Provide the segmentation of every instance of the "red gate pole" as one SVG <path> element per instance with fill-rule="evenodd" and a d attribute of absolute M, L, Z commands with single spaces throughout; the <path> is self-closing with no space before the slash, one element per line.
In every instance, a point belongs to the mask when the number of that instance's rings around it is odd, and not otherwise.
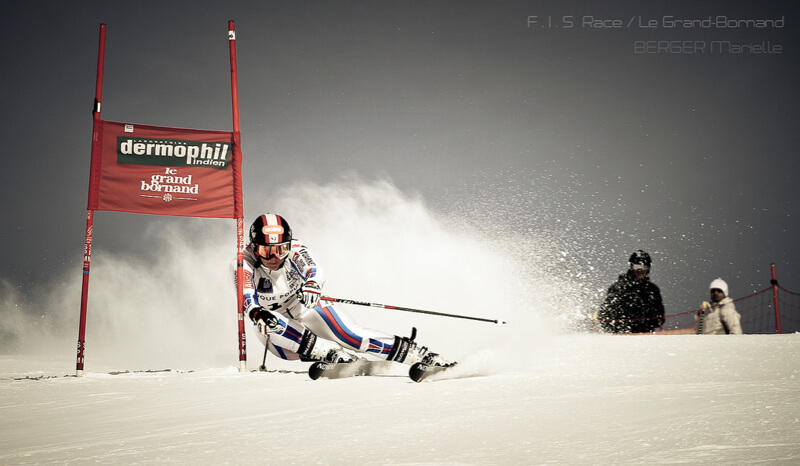
<path fill-rule="evenodd" d="M 234 193 L 235 213 L 237 224 L 237 268 L 236 272 L 237 292 L 237 307 L 240 372 L 247 372 L 246 337 L 244 324 L 243 291 L 244 271 L 243 273 L 244 231 L 243 204 L 242 200 L 241 177 L 234 181 Z M 234 21 L 230 20 L 228 24 L 228 31 L 230 58 L 233 126 L 235 163 L 241 164 L 241 140 L 239 122 L 238 91 L 237 63 L 236 58 L 236 38 Z"/>
<path fill-rule="evenodd" d="M 93 223 L 94 211 L 87 208 L 87 216 L 84 251 L 82 287 L 80 306 L 80 317 L 77 348 L 76 377 L 83 377 L 85 353 L 85 334 L 87 315 L 88 292 L 91 261 L 91 252 L 93 232 Z M 100 116 L 101 112 L 102 91 L 105 47 L 106 25 L 101 23 L 100 28 L 99 46 L 97 68 L 95 99 L 93 111 L 93 131 L 91 151 L 91 158 L 100 157 L 100 133 L 102 125 Z M 90 181 L 90 199 L 91 197 L 91 179 Z"/>
<path fill-rule="evenodd" d="M 772 278 L 771 281 L 773 293 L 774 307 L 776 327 L 776 334 L 782 334 L 779 305 L 778 292 L 778 283 L 776 277 L 776 268 L 774 262 L 771 265 L 771 274 Z"/>

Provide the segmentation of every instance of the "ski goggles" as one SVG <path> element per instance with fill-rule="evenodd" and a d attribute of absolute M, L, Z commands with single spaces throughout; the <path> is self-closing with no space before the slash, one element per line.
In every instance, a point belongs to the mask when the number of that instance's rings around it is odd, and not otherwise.
<path fill-rule="evenodd" d="M 288 255 L 290 251 L 292 243 L 288 242 L 269 245 L 256 245 L 256 252 L 259 256 L 263 258 L 268 259 L 273 256 L 275 256 L 281 259 L 285 259 Z"/>
<path fill-rule="evenodd" d="M 649 267 L 643 264 L 632 264 L 631 267 L 632 270 L 637 271 L 649 272 Z"/>

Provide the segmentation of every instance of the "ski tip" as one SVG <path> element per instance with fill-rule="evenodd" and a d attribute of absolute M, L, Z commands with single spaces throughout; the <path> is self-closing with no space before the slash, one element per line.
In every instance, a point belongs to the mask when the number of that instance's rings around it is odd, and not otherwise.
<path fill-rule="evenodd" d="M 431 366 L 421 362 L 419 362 L 412 365 L 409 371 L 409 376 L 412 380 L 416 382 L 420 382 L 424 379 L 428 372 Z"/>
<path fill-rule="evenodd" d="M 425 380 L 430 376 L 443 372 L 457 365 L 456 361 L 447 365 L 433 365 L 419 362 L 414 364 L 413 364 L 409 370 L 409 377 L 416 382 L 421 382 Z M 431 380 L 437 379 L 435 378 Z"/>
<path fill-rule="evenodd" d="M 328 364 L 324 362 L 314 362 L 310 367 L 308 373 L 309 377 L 313 380 L 317 380 L 324 372 L 328 368 Z"/>

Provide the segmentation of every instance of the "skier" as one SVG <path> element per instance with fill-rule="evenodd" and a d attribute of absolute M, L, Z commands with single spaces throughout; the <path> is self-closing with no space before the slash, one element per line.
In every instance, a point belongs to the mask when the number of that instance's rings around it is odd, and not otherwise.
<path fill-rule="evenodd" d="M 630 257 L 629 261 L 630 267 L 626 274 L 620 275 L 617 281 L 609 287 L 606 298 L 598 314 L 598 318 L 603 329 L 611 333 L 640 333 L 651 332 L 663 325 L 665 312 L 659 287 L 649 280 L 651 261 L 650 255 L 644 251 L 638 249 Z"/>
<path fill-rule="evenodd" d="M 417 362 L 443 366 L 451 364 L 438 354 L 428 351 L 427 347 L 417 345 L 413 338 L 402 337 L 363 327 L 331 302 L 320 299 L 325 282 L 324 273 L 303 244 L 293 237 L 291 228 L 283 216 L 272 214 L 260 215 L 252 224 L 249 233 L 250 242 L 244 253 L 243 311 L 257 327 L 257 334 L 262 343 L 268 344 L 269 351 L 282 359 L 339 363 L 353 362 L 358 357 L 356 353 L 368 353 L 380 359 L 412 365 Z"/>
<path fill-rule="evenodd" d="M 719 277 L 710 283 L 709 290 L 711 303 L 708 309 L 704 309 L 700 326 L 701 334 L 743 334 L 740 322 L 740 314 L 736 309 L 733 300 L 728 296 L 728 286 L 726 282 Z"/>

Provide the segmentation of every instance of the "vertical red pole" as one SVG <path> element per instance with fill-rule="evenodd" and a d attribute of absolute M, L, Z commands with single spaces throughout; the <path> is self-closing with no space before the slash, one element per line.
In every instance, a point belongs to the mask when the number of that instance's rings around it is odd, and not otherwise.
<path fill-rule="evenodd" d="M 776 327 L 776 331 L 777 335 L 782 333 L 781 324 L 779 304 L 778 293 L 778 283 L 776 277 L 776 268 L 774 262 L 771 265 L 771 281 L 773 292 L 774 307 Z"/>
<path fill-rule="evenodd" d="M 76 376 L 80 378 L 83 374 L 85 354 L 85 335 L 87 315 L 88 292 L 91 261 L 91 252 L 93 232 L 93 223 L 94 211 L 87 208 L 87 216 L 84 251 L 82 287 L 80 306 L 80 317 L 77 349 Z M 91 154 L 93 159 L 100 156 L 100 134 L 102 125 L 100 117 L 101 113 L 102 90 L 104 63 L 106 28 L 106 24 L 100 24 L 100 30 L 95 99 L 93 111 L 93 130 Z M 90 180 L 90 199 L 92 188 Z"/>
<path fill-rule="evenodd" d="M 247 371 L 246 339 L 244 323 L 243 290 L 244 274 L 243 270 L 244 236 L 244 226 L 241 185 L 241 177 L 234 182 L 235 201 L 235 210 L 237 226 L 237 305 L 238 331 L 240 372 Z M 233 125 L 234 141 L 234 153 L 239 155 L 237 163 L 241 164 L 241 142 L 239 122 L 238 91 L 238 84 L 236 54 L 236 37 L 234 21 L 228 21 L 228 32 L 230 56 Z"/>

